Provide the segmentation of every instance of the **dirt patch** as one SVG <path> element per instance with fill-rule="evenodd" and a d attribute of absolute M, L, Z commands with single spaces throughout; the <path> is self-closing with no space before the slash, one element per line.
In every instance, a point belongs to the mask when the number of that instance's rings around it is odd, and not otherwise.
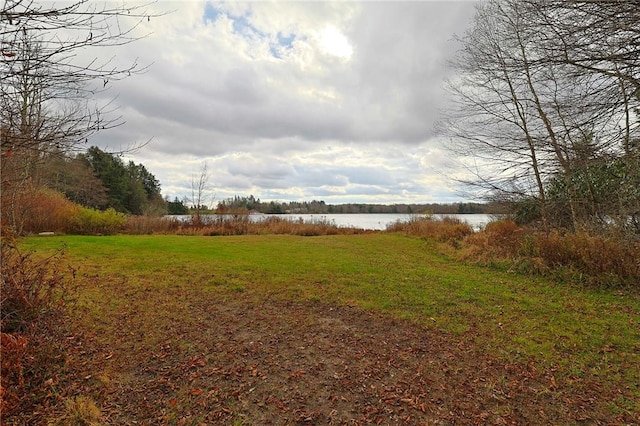
<path fill-rule="evenodd" d="M 501 363 L 463 336 L 450 336 L 412 323 L 353 308 L 273 300 L 258 302 L 240 294 L 235 298 L 214 305 L 206 297 L 188 297 L 189 321 L 173 321 L 158 323 L 161 340 L 149 343 L 136 322 L 135 307 L 126 308 L 106 326 L 115 338 L 107 345 L 96 331 L 79 328 L 67 337 L 68 354 L 67 371 L 55 380 L 61 396 L 84 395 L 93 398 L 102 412 L 102 423 L 107 425 L 164 424 L 189 425 L 220 424 L 265 425 L 302 424 L 427 424 L 431 425 L 476 424 L 569 424 L 584 421 L 591 424 L 633 423 L 637 418 L 602 418 L 598 406 L 615 397 L 586 382 L 580 387 L 580 393 L 565 394 L 551 370 L 545 370 L 534 365 L 513 365 Z M 8 424 L 42 424 L 44 407 L 11 419 Z"/>

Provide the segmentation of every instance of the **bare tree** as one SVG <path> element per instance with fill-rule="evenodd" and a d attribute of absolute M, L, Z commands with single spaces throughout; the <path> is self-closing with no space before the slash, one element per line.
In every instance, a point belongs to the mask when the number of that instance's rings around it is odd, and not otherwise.
<path fill-rule="evenodd" d="M 192 175 L 191 186 L 191 195 L 190 202 L 195 210 L 195 214 L 193 220 L 194 224 L 198 225 L 202 225 L 203 222 L 201 216 L 201 212 L 207 208 L 207 203 L 213 203 L 215 196 L 211 194 L 211 190 L 209 180 L 208 166 L 205 161 L 202 165 L 198 175 Z"/>
<path fill-rule="evenodd" d="M 572 166 L 564 178 L 565 193 L 572 190 L 578 195 L 578 214 L 592 225 L 605 226 L 613 219 L 620 229 L 629 229 L 636 234 L 640 234 L 640 120 L 640 2 L 636 0 L 626 1 L 543 1 L 529 0 L 532 4 L 530 20 L 548 36 L 538 42 L 546 53 L 537 60 L 549 64 L 554 69 L 562 69 L 575 80 L 583 82 L 582 86 L 590 89 L 581 96 L 580 111 L 574 111 L 573 117 L 587 117 L 580 126 L 583 131 L 570 141 Z"/>
<path fill-rule="evenodd" d="M 567 206 L 569 219 L 564 225 L 575 228 L 598 219 L 603 223 L 611 213 L 613 205 L 604 206 L 600 180 L 606 180 L 601 163 L 625 156 L 625 174 L 638 169 L 631 155 L 639 126 L 632 120 L 640 98 L 637 88 L 639 12 L 619 2 L 567 2 L 539 0 L 491 0 L 478 5 L 473 28 L 461 38 L 462 48 L 453 64 L 457 74 L 450 85 L 455 105 L 441 124 L 442 132 L 452 139 L 457 153 L 466 155 L 482 166 L 476 169 L 476 178 L 470 182 L 502 198 L 531 199 L 538 207 L 544 224 L 548 223 L 550 207 L 558 201 L 558 187 L 562 188 L 562 202 Z M 548 195 L 550 184 L 554 190 L 555 198 Z M 625 16 L 621 23 L 615 20 L 615 16 Z"/>
<path fill-rule="evenodd" d="M 474 161 L 469 169 L 474 178 L 464 182 L 486 191 L 485 195 L 503 200 L 522 199 L 532 199 L 541 210 L 543 222 L 546 223 L 546 198 L 544 182 L 544 171 L 550 159 L 541 148 L 540 125 L 534 103 L 528 86 L 526 73 L 522 66 L 522 56 L 513 33 L 522 30 L 520 23 L 507 20 L 500 4 L 496 2 L 488 2 L 477 7 L 473 28 L 460 39 L 462 48 L 451 64 L 456 76 L 449 81 L 448 86 L 452 95 L 452 105 L 447 115 L 439 124 L 440 132 L 451 138 L 453 151 Z"/>
<path fill-rule="evenodd" d="M 136 62 L 123 66 L 116 65 L 114 56 L 105 59 L 89 56 L 83 59 L 81 55 L 93 48 L 121 46 L 144 37 L 136 30 L 154 15 L 148 10 L 149 4 L 130 6 L 123 4 L 118 6 L 102 5 L 85 0 L 62 6 L 52 2 L 38 3 L 31 0 L 6 0 L 0 12 L 0 78 L 2 90 L 2 150 L 32 149 L 43 150 L 53 142 L 71 148 L 97 131 L 107 129 L 121 123 L 120 117 L 108 116 L 109 106 L 88 106 L 88 100 L 107 88 L 110 83 L 145 70 Z"/>
<path fill-rule="evenodd" d="M 18 208 L 15 195 L 38 186 L 36 167 L 45 156 L 57 153 L 65 154 L 81 150 L 93 134 L 119 125 L 123 122 L 109 103 L 100 105 L 95 100 L 95 95 L 108 88 L 110 83 L 145 70 L 136 62 L 119 67 L 112 55 L 102 59 L 98 56 L 90 56 L 93 48 L 108 48 L 121 46 L 146 36 L 137 29 L 157 14 L 149 11 L 149 4 L 133 5 L 106 3 L 102 5 L 86 0 L 63 4 L 51 2 L 38 3 L 32 0 L 6 0 L 0 10 L 0 155 L 2 170 L 2 204 L 3 216 Z"/>

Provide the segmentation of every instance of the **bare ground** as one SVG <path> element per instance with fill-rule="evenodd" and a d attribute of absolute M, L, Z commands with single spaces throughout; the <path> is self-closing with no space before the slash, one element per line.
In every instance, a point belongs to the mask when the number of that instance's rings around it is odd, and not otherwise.
<path fill-rule="evenodd" d="M 190 321 L 159 321 L 153 333 L 144 331 L 157 324 L 147 323 L 149 316 L 140 315 L 135 305 L 125 306 L 114 318 L 94 327 L 78 326 L 64 338 L 68 355 L 65 366 L 49 385 L 57 390 L 29 410 L 7 420 L 9 424 L 46 424 L 47 415 L 68 420 L 62 401 L 76 395 L 90 396 L 102 411 L 101 425 L 197 425 L 380 424 L 476 425 L 487 424 L 639 424 L 640 418 L 627 414 L 614 415 L 604 408 L 618 397 L 620 390 L 605 390 L 587 378 L 570 377 L 533 364 L 504 364 L 473 342 L 473 330 L 463 336 L 453 336 L 417 324 L 350 307 L 329 306 L 320 302 L 256 301 L 239 292 L 238 296 L 212 305 L 206 297 L 186 296 Z"/>

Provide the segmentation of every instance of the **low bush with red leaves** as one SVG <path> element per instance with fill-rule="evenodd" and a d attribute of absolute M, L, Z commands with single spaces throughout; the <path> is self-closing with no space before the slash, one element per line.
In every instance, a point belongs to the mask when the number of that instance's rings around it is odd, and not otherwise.
<path fill-rule="evenodd" d="M 54 335 L 63 316 L 68 294 L 73 271 L 67 272 L 64 267 L 62 250 L 50 258 L 37 259 L 30 253 L 21 253 L 9 229 L 3 229 L 1 251 L 0 341 L 2 356 L 0 360 L 0 414 L 3 418 L 28 405 L 26 394 L 38 394 L 37 388 L 42 383 L 52 367 L 50 354 L 55 351 L 56 339 Z"/>

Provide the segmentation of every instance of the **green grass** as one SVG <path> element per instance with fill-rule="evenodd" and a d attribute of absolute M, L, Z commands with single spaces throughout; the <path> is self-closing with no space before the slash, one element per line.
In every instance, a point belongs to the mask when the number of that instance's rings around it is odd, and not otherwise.
<path fill-rule="evenodd" d="M 434 244 L 396 234 L 381 234 L 346 236 L 306 237 L 280 235 L 223 237 L 147 236 L 72 236 L 22 239 L 21 246 L 44 254 L 65 244 L 69 262 L 82 276 L 94 278 L 99 285 L 84 285 L 79 290 L 79 301 L 96 323 L 128 303 L 131 295 L 147 291 L 164 297 L 154 299 L 154 309 L 166 311 L 166 321 L 198 321 L 184 316 L 185 306 L 178 309 L 180 292 L 204 292 L 215 300 L 242 296 L 255 302 L 269 298 L 314 301 L 381 311 L 472 340 L 493 355 L 510 362 L 534 362 L 557 368 L 566 381 L 585 375 L 598 378 L 604 388 L 629 387 L 632 394 L 640 398 L 640 296 L 611 290 L 587 289 L 461 263 L 441 253 Z M 619 404 L 640 412 L 640 402 L 624 401 Z M 141 306 L 139 315 L 148 314 Z"/>

